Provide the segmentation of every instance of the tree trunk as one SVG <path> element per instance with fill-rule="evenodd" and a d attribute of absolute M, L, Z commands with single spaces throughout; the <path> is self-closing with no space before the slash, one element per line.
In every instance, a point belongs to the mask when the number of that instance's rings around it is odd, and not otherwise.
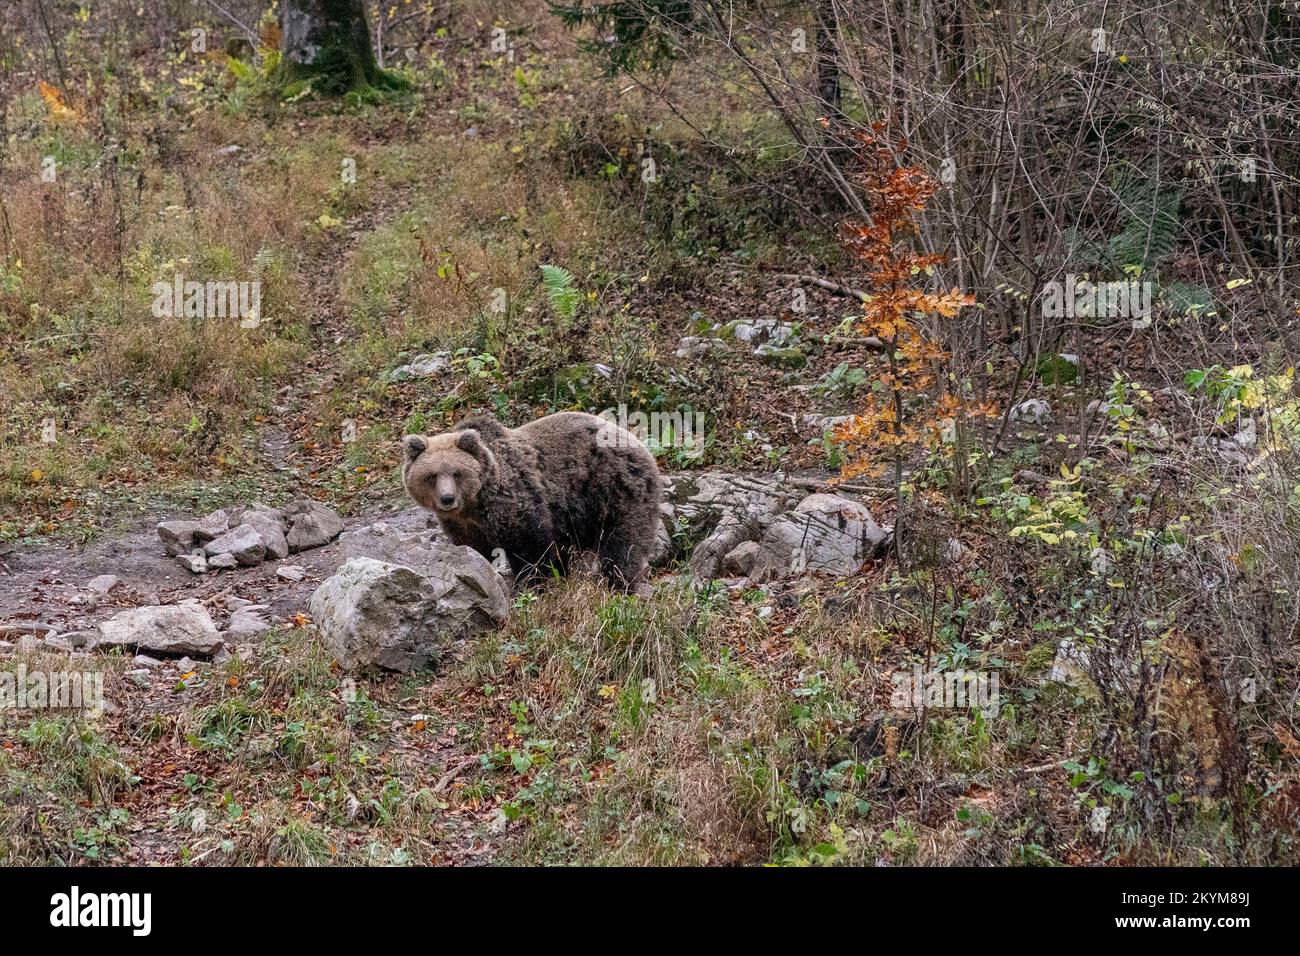
<path fill-rule="evenodd" d="M 280 9 L 281 38 L 279 76 L 283 83 L 310 80 L 317 92 L 336 94 L 373 87 L 388 88 L 398 85 L 395 78 L 381 70 L 376 62 L 362 0 L 281 0 Z"/>
<path fill-rule="evenodd" d="M 829 119 L 834 123 L 838 121 L 841 101 L 840 72 L 835 45 L 836 17 L 832 0 L 819 0 L 816 11 L 815 43 L 816 57 L 814 68 L 817 99 L 821 101 Z"/>

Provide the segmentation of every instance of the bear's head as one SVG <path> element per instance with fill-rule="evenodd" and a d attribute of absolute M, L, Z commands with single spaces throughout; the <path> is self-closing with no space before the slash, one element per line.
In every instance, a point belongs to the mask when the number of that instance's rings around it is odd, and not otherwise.
<path fill-rule="evenodd" d="M 482 492 L 495 482 L 498 472 L 496 459 L 477 429 L 463 429 L 432 436 L 408 435 L 403 439 L 403 476 L 405 487 L 416 502 L 444 517 L 475 510 Z"/>

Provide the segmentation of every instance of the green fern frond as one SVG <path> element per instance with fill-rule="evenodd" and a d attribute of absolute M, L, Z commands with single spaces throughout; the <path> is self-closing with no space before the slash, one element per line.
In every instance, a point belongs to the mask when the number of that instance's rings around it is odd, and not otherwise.
<path fill-rule="evenodd" d="M 1111 169 L 1109 179 L 1119 230 L 1109 236 L 1093 234 L 1074 226 L 1066 228 L 1063 235 L 1066 259 L 1077 267 L 1096 269 L 1105 274 L 1138 274 L 1152 280 L 1157 266 L 1172 254 L 1178 237 L 1182 197 L 1181 189 L 1161 189 L 1159 181 L 1136 167 L 1121 165 Z"/>
<path fill-rule="evenodd" d="M 1177 236 L 1182 198 L 1182 190 L 1160 190 L 1158 181 L 1133 168 L 1122 168 L 1112 176 L 1112 186 L 1127 221 L 1121 231 L 1106 242 L 1103 254 L 1106 263 L 1115 268 L 1138 267 L 1145 274 L 1172 253 Z"/>
<path fill-rule="evenodd" d="M 544 289 L 551 307 L 561 319 L 570 320 L 574 317 L 581 297 L 573 275 L 567 270 L 561 267 L 552 265 L 540 265 Z"/>
<path fill-rule="evenodd" d="M 1217 306 L 1216 301 L 1209 289 L 1201 285 L 1175 281 L 1161 286 L 1159 297 L 1162 304 L 1167 308 L 1181 315 L 1193 318 L 1216 315 Z"/>

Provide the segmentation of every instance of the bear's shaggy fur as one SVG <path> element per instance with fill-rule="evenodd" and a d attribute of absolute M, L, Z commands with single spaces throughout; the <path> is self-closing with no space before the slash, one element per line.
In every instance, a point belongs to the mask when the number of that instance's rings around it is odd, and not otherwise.
<path fill-rule="evenodd" d="M 566 572 L 583 553 L 595 552 L 601 573 L 619 590 L 648 594 L 648 566 L 656 536 L 662 487 L 656 461 L 635 436 L 610 421 L 585 413 L 563 411 L 511 430 L 485 414 L 465 419 L 448 432 L 433 436 L 405 436 L 403 478 L 409 494 L 421 505 L 434 511 L 442 528 L 457 545 L 468 545 L 490 559 L 495 548 L 502 548 L 520 582 L 528 582 L 550 563 Z"/>

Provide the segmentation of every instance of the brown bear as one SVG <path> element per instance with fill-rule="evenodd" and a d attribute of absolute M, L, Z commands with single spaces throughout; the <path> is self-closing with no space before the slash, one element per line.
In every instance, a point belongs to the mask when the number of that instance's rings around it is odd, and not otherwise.
<path fill-rule="evenodd" d="M 421 506 L 433 510 L 441 526 L 455 544 L 470 546 L 489 559 L 501 547 L 521 585 L 535 582 L 549 564 L 566 573 L 584 554 L 595 553 L 600 571 L 613 586 L 625 592 L 649 594 L 648 567 L 656 536 L 662 487 L 655 459 L 632 433 L 605 419 L 581 412 L 563 412 L 543 417 L 518 428 L 506 428 L 487 414 L 466 418 L 448 432 L 433 436 L 408 435 L 404 439 L 403 478 L 407 491 Z"/>

